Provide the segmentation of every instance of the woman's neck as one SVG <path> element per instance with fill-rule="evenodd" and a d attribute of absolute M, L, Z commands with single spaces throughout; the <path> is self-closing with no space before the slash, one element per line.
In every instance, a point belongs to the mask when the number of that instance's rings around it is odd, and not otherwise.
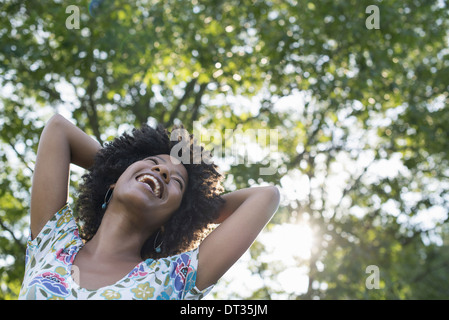
<path fill-rule="evenodd" d="M 93 238 L 85 244 L 85 249 L 90 256 L 103 260 L 141 261 L 141 249 L 144 243 L 148 238 L 151 233 L 134 224 L 132 224 L 125 214 L 114 210 L 113 208 L 109 208 L 104 215 L 99 228 Z"/>

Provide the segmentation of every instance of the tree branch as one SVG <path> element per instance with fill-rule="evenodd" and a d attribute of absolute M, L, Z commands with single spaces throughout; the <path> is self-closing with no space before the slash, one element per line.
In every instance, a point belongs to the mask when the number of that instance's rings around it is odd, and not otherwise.
<path fill-rule="evenodd" d="M 89 123 L 98 142 L 102 145 L 105 144 L 101 138 L 101 134 L 99 129 L 98 116 L 95 104 L 93 98 L 94 87 L 95 85 L 94 81 L 90 81 L 89 85 L 87 89 L 87 97 L 80 97 L 77 92 L 77 87 L 71 82 L 69 82 L 72 86 L 74 90 L 75 94 L 80 102 L 80 109 L 85 112 L 88 118 Z M 81 127 L 84 131 L 86 130 Z M 73 103 L 70 104 L 74 105 Z M 77 124 L 80 125 L 82 124 Z"/>
<path fill-rule="evenodd" d="M 24 252 L 26 249 L 25 245 L 18 239 L 15 236 L 13 231 L 8 227 L 5 224 L 0 217 L 0 227 L 4 230 L 9 233 L 14 241 L 21 249 Z"/>
<path fill-rule="evenodd" d="M 334 209 L 334 213 L 330 219 L 332 221 L 335 216 L 336 211 L 338 210 L 345 196 L 359 184 L 362 178 L 365 174 L 369 168 L 374 162 L 376 159 L 375 157 L 362 171 L 356 179 L 351 179 L 354 181 L 353 184 L 352 184 L 344 189 L 343 193 L 339 200 L 338 204 L 336 205 Z"/>
<path fill-rule="evenodd" d="M 88 87 L 88 106 L 90 107 L 90 111 L 86 106 L 85 108 L 88 118 L 94 134 L 97 139 L 102 146 L 103 142 L 101 138 L 101 133 L 100 133 L 98 117 L 97 111 L 93 97 L 95 86 L 95 81 L 90 81 L 90 83 Z"/>
<path fill-rule="evenodd" d="M 196 121 L 199 115 L 199 108 L 201 104 L 201 99 L 207 87 L 208 83 L 204 83 L 200 85 L 200 87 L 199 92 L 196 94 L 194 103 L 193 108 L 192 116 L 191 118 L 191 122 Z"/>
<path fill-rule="evenodd" d="M 194 78 L 188 83 L 186 87 L 183 95 L 174 108 L 170 115 L 169 119 L 165 124 L 166 127 L 172 124 L 174 120 L 177 116 L 179 114 L 180 108 L 185 101 L 191 93 L 193 90 L 197 81 L 197 78 Z"/>
<path fill-rule="evenodd" d="M 14 144 L 10 141 L 8 141 L 8 145 L 9 144 L 16 154 L 28 169 L 33 173 L 35 171 L 30 167 L 29 167 L 23 155 L 19 153 L 17 149 L 16 149 Z"/>

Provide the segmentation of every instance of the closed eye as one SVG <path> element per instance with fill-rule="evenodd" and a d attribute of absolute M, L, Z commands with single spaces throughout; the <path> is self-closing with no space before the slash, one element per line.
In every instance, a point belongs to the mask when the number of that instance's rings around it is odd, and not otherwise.
<path fill-rule="evenodd" d="M 147 160 L 154 162 L 156 164 L 158 164 L 157 160 L 153 158 L 147 158 L 143 160 L 149 161 Z"/>
<path fill-rule="evenodd" d="M 179 179 L 175 178 L 173 179 L 174 181 L 175 179 L 176 183 L 177 181 L 180 186 L 181 190 L 183 190 L 183 185 L 181 181 Z"/>

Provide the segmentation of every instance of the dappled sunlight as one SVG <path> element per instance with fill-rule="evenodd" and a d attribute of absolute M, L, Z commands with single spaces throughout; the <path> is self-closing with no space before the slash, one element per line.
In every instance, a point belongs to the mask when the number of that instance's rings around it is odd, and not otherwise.
<path fill-rule="evenodd" d="M 306 260 L 310 258 L 311 250 L 313 246 L 314 240 L 313 232 L 307 222 L 302 222 L 298 224 L 286 224 L 276 225 L 268 232 L 262 234 L 260 241 L 265 245 L 266 253 L 265 261 L 282 261 L 283 264 L 289 265 L 297 263 L 297 259 Z"/>
<path fill-rule="evenodd" d="M 315 238 L 312 230 L 306 221 L 297 224 L 287 223 L 273 226 L 269 231 L 265 230 L 257 241 L 265 248 L 256 261 L 268 264 L 268 269 L 264 272 L 263 277 L 256 273 L 250 271 L 255 269 L 253 267 L 247 268 L 252 265 L 250 251 L 246 252 L 242 257 L 224 276 L 218 283 L 214 292 L 216 298 L 231 297 L 238 292 L 238 298 L 248 298 L 256 291 L 266 285 L 267 285 L 277 292 L 272 294 L 271 299 L 287 299 L 291 294 L 298 295 L 302 294 L 307 291 L 308 281 L 308 261 L 310 258 Z M 212 294 L 208 299 L 213 299 Z"/>

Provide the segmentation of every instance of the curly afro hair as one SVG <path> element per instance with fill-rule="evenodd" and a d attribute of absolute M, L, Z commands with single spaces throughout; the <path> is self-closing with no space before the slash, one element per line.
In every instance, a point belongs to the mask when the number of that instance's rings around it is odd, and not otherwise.
<path fill-rule="evenodd" d="M 150 156 L 161 154 L 170 154 L 171 149 L 183 139 L 171 141 L 169 131 L 159 124 L 155 129 L 147 125 L 132 130 L 131 134 L 126 133 L 108 143 L 97 154 L 93 165 L 82 178 L 75 207 L 78 215 L 82 240 L 88 241 L 95 235 L 100 225 L 105 211 L 102 207 L 105 195 L 111 184 L 115 183 L 126 169 L 133 163 Z M 217 170 L 218 166 L 208 161 L 194 161 L 195 150 L 207 155 L 201 146 L 197 145 L 192 135 L 188 135 L 190 143 L 190 164 L 183 163 L 188 173 L 188 185 L 179 208 L 175 211 L 164 225 L 163 241 L 160 254 L 154 251 L 154 234 L 146 241 L 141 250 L 141 259 L 165 257 L 190 250 L 196 247 L 199 243 L 211 230 L 213 221 L 218 218 L 218 211 L 224 200 L 220 195 L 223 190 L 220 183 L 223 177 Z M 173 128 L 184 130 L 183 126 Z"/>

